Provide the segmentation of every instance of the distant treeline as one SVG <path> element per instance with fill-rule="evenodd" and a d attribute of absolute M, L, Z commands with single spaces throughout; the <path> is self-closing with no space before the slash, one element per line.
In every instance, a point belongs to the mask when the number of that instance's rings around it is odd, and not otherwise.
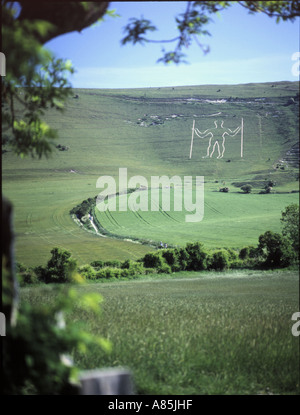
<path fill-rule="evenodd" d="M 85 200 L 73 208 L 70 212 L 70 214 L 74 214 L 76 215 L 78 219 L 80 219 L 92 211 L 93 208 L 95 207 L 96 203 L 97 196 L 93 197 L 95 198 L 89 198 Z"/>
<path fill-rule="evenodd" d="M 88 264 L 78 267 L 77 262 L 68 251 L 57 248 L 53 248 L 51 252 L 52 255 L 46 266 L 30 268 L 18 263 L 17 270 L 21 285 L 37 283 L 61 283 L 72 282 L 77 278 L 85 280 L 132 279 L 144 275 L 156 273 L 172 274 L 182 271 L 223 271 L 232 269 L 267 268 L 283 268 L 299 263 L 299 255 L 293 248 L 289 240 L 280 234 L 267 231 L 259 237 L 258 247 L 248 246 L 238 250 L 227 248 L 211 250 L 205 248 L 201 242 L 187 243 L 185 247 L 177 248 L 160 249 L 154 252 L 150 252 L 140 259 L 136 261 L 128 259 L 124 261 L 115 260 L 111 261 L 96 260 Z"/>

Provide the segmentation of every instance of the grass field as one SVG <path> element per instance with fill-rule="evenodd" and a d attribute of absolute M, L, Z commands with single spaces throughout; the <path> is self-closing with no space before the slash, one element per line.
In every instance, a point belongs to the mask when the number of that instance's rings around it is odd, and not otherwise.
<path fill-rule="evenodd" d="M 284 159 L 286 153 L 298 140 L 298 104 L 287 105 L 288 99 L 298 92 L 299 82 L 280 82 L 274 83 L 222 86 L 212 85 L 189 87 L 136 89 L 128 90 L 74 90 L 79 99 L 70 98 L 63 115 L 50 109 L 45 115 L 45 120 L 60 133 L 56 143 L 70 147 L 68 151 L 55 150 L 51 159 L 19 159 L 9 151 L 2 154 L 2 178 L 3 194 L 13 202 L 15 211 L 16 251 L 17 260 L 28 265 L 43 265 L 49 258 L 50 251 L 55 245 L 69 250 L 81 265 L 97 259 L 107 260 L 114 259 L 139 258 L 152 248 L 139 244 L 133 244 L 124 240 L 99 237 L 78 227 L 69 214 L 70 209 L 88 197 L 95 197 L 100 191 L 96 186 L 97 179 L 103 175 L 110 175 L 118 180 L 119 167 L 128 167 L 128 176 L 141 175 L 148 180 L 154 175 L 205 176 L 205 219 L 191 230 L 175 221 L 170 222 L 166 216 L 158 218 L 157 227 L 147 227 L 139 220 L 133 221 L 127 216 L 121 219 L 120 234 L 141 235 L 146 239 L 155 239 L 177 244 L 197 239 L 210 246 L 215 245 L 239 246 L 256 243 L 259 234 L 269 229 L 279 231 L 281 210 L 299 196 L 291 191 L 299 191 L 298 169 L 284 163 L 283 169 L 275 169 L 278 161 Z M 202 158 L 206 153 L 208 143 L 195 138 L 192 157 L 189 161 L 189 154 L 193 121 L 201 131 L 213 127 L 213 120 L 223 120 L 226 127 L 233 129 L 240 125 L 242 117 L 244 121 L 244 135 L 243 158 L 241 158 L 240 135 L 227 139 L 224 159 Z M 269 178 L 276 181 L 276 195 L 257 195 Z M 244 195 L 236 193 L 240 188 L 231 183 L 251 183 L 256 194 Z M 223 183 L 231 189 L 229 195 L 216 192 Z"/>
<path fill-rule="evenodd" d="M 250 245 L 256 246 L 258 242 L 258 237 L 267 230 L 281 232 L 280 214 L 287 204 L 298 203 L 299 194 L 271 194 L 267 195 L 255 194 L 244 194 L 238 190 L 228 193 L 220 193 L 216 190 L 212 190 L 215 186 L 210 184 L 204 194 L 204 216 L 202 221 L 194 223 L 186 222 L 186 215 L 192 215 L 183 207 L 183 211 L 174 211 L 174 190 L 168 191 L 171 197 L 170 204 L 171 210 L 165 211 L 160 205 L 160 211 L 154 212 L 150 210 L 151 196 L 151 190 L 148 191 L 149 210 L 136 212 L 128 207 L 127 212 L 113 211 L 107 210 L 101 213 L 97 208 L 95 211 L 97 219 L 104 228 L 113 234 L 128 238 L 132 237 L 142 239 L 146 236 L 149 240 L 158 242 L 162 241 L 167 244 L 182 246 L 189 242 L 195 242 L 201 240 L 208 248 L 221 247 L 241 248 Z"/>
<path fill-rule="evenodd" d="M 98 283 L 81 285 L 77 288 L 81 293 L 96 292 L 103 296 L 104 301 L 101 305 L 102 313 L 100 319 L 75 308 L 68 318 L 81 324 L 88 330 L 109 339 L 114 347 L 108 355 L 96 348 L 89 348 L 87 355 L 75 355 L 75 361 L 81 369 L 86 369 L 121 366 L 129 368 L 133 373 L 136 392 L 140 394 L 196 394 L 299 394 L 299 338 L 292 335 L 291 328 L 294 323 L 291 319 L 292 314 L 299 310 L 299 284 L 297 271 L 245 271 L 226 273 L 184 273 L 168 276 L 149 276 L 132 282 Z M 52 286 L 21 289 L 21 300 L 35 304 L 51 302 L 56 297 Z"/>

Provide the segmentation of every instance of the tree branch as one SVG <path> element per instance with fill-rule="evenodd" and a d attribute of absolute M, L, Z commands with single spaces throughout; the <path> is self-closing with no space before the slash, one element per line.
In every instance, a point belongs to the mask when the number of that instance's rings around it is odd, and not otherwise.
<path fill-rule="evenodd" d="M 39 2 L 38 6 L 24 0 L 19 1 L 22 8 L 18 18 L 20 21 L 27 20 L 32 21 L 41 20 L 46 21 L 52 24 L 52 27 L 45 34 L 37 33 L 36 35 L 38 40 L 43 44 L 60 35 L 74 31 L 80 32 L 85 28 L 93 24 L 104 15 L 108 8 L 109 2 L 87 2 L 43 1 Z"/>

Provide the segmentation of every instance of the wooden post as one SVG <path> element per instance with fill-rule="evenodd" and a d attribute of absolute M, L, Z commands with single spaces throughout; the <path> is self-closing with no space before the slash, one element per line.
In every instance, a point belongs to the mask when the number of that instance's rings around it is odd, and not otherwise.
<path fill-rule="evenodd" d="M 109 368 L 107 369 L 98 369 L 86 371 L 82 372 L 79 377 L 80 385 L 80 389 L 79 393 L 82 395 L 134 395 L 134 388 L 133 384 L 132 375 L 127 369 L 117 368 Z"/>
<path fill-rule="evenodd" d="M 241 158 L 243 158 L 243 119 L 242 117 L 241 128 Z"/>
<path fill-rule="evenodd" d="M 195 120 L 193 120 L 192 136 L 191 142 L 190 151 L 189 159 L 191 159 L 192 155 L 193 142 L 194 134 Z"/>

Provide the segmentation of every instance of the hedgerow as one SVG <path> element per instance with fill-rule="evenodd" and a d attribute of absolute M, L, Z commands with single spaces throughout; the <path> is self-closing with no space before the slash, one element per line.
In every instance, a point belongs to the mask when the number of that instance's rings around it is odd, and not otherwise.
<path fill-rule="evenodd" d="M 59 283 L 72 282 L 69 276 L 77 272 L 85 281 L 92 281 L 112 279 L 130 279 L 151 273 L 164 274 L 174 274 L 181 271 L 223 271 L 231 269 L 262 268 L 281 268 L 290 266 L 298 263 L 296 255 L 289 240 L 281 235 L 268 231 L 260 236 L 258 246 L 246 246 L 239 250 L 234 250 L 230 248 L 225 248 L 212 250 L 206 249 L 201 242 L 189 243 L 184 247 L 159 249 L 154 252 L 149 252 L 137 261 L 129 259 L 123 261 L 113 260 L 108 261 L 98 260 L 78 267 L 75 259 L 73 259 L 70 252 L 57 248 L 51 250 L 52 256 L 45 267 L 41 266 L 30 268 L 18 263 L 17 272 L 21 285 L 41 283 Z"/>

